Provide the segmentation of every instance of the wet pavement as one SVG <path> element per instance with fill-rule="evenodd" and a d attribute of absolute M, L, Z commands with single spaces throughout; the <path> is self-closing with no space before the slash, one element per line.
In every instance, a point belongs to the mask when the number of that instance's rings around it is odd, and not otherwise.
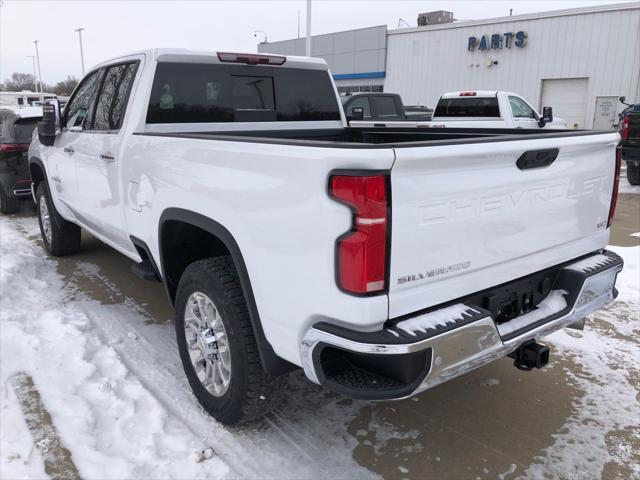
<path fill-rule="evenodd" d="M 529 466 L 538 462 L 566 426 L 586 392 L 577 380 L 583 367 L 570 355 L 553 357 L 549 368 L 525 373 L 514 368 L 510 359 L 505 358 L 404 401 L 384 403 L 359 402 L 329 394 L 306 382 L 300 373 L 293 374 L 292 389 L 302 389 L 302 395 L 354 409 L 356 413 L 344 427 L 355 440 L 353 452 L 343 452 L 370 471 L 387 478 L 514 478 L 522 475 Z M 161 284 L 144 281 L 131 274 L 131 261 L 83 231 L 82 252 L 73 256 L 56 260 L 59 273 L 79 288 L 82 293 L 104 304 L 111 305 L 132 302 L 145 311 L 148 321 L 166 325 L 172 323 L 173 313 Z M 640 237 L 631 235 L 640 232 L 640 194 L 620 193 L 612 234 L 611 245 L 624 246 L 640 245 Z M 608 431 L 606 438 L 608 451 L 632 451 L 631 461 L 640 463 L 640 428 Z M 566 478 L 637 478 L 626 461 L 608 463 L 602 472 L 567 472 Z M 614 337 L 622 335 L 596 314 L 592 320 L 600 334 Z M 634 377 L 629 379 L 640 395 L 640 375 L 636 369 Z M 37 397 L 37 391 L 26 377 L 24 390 Z M 59 449 L 61 465 L 68 465 L 65 449 Z M 282 410 L 298 407 L 295 400 L 288 400 Z M 576 445 L 576 449 L 586 449 L 588 445 Z M 25 209 L 21 215 L 30 215 L 32 211 Z M 32 241 L 40 241 L 32 233 Z M 629 339 L 639 345 L 637 338 Z M 55 468 L 49 473 L 55 476 Z"/>

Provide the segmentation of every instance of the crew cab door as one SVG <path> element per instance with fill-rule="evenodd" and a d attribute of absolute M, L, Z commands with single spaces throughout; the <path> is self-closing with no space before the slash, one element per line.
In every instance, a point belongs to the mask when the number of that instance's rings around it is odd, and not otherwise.
<path fill-rule="evenodd" d="M 509 95 L 508 98 L 509 107 L 512 115 L 515 128 L 521 128 L 532 129 L 539 128 L 537 116 L 532 107 L 523 99 L 514 95 Z"/>
<path fill-rule="evenodd" d="M 124 231 L 122 213 L 124 188 L 120 176 L 120 153 L 124 135 L 123 122 L 130 93 L 138 67 L 138 59 L 106 66 L 100 82 L 95 107 L 89 128 L 85 133 L 87 140 L 76 148 L 76 164 L 79 183 L 79 196 L 81 200 L 77 206 L 83 218 L 83 222 L 96 233 L 123 249 L 130 250 L 130 243 Z"/>
<path fill-rule="evenodd" d="M 66 216 L 76 218 L 81 224 L 76 206 L 79 202 L 78 196 L 79 192 L 76 171 L 76 150 L 82 150 L 81 145 L 87 140 L 84 128 L 88 123 L 95 99 L 101 73 L 100 69 L 88 74 L 81 82 L 74 92 L 73 96 L 67 104 L 62 118 L 61 131 L 57 137 L 53 148 L 45 149 L 46 162 L 50 188 L 56 208 Z"/>

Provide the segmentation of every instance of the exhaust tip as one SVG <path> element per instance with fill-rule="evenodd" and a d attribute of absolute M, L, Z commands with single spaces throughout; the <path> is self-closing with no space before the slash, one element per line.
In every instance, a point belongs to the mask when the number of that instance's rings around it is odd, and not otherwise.
<path fill-rule="evenodd" d="M 549 361 L 550 351 L 548 346 L 542 345 L 534 341 L 522 345 L 511 354 L 509 356 L 514 359 L 514 366 L 519 369 L 525 371 L 529 371 L 535 368 L 539 369 L 547 365 Z"/>

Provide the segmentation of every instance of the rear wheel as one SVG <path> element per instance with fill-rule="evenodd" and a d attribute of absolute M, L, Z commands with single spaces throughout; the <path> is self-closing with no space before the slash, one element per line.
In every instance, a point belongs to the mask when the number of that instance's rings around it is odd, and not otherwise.
<path fill-rule="evenodd" d="M 628 182 L 632 185 L 639 185 L 640 183 L 640 165 L 632 165 L 628 163 L 627 166 L 627 176 Z"/>
<path fill-rule="evenodd" d="M 207 412 L 224 424 L 232 426 L 259 418 L 277 405 L 286 380 L 282 377 L 272 377 L 265 372 L 261 363 L 246 303 L 234 264 L 229 256 L 224 256 L 197 261 L 188 266 L 180 280 L 176 300 L 176 333 L 180 355 L 186 376 L 197 399 Z"/>
<path fill-rule="evenodd" d="M 63 256 L 72 254 L 78 251 L 81 245 L 81 229 L 76 225 L 62 218 L 56 210 L 50 196 L 47 184 L 44 181 L 39 184 L 36 194 L 36 206 L 43 243 L 47 252 L 54 256 Z"/>
<path fill-rule="evenodd" d="M 18 213 L 20 205 L 19 202 L 19 198 L 11 195 L 11 196 L 6 195 L 4 188 L 0 184 L 0 212 L 3 214 L 7 214 Z"/>

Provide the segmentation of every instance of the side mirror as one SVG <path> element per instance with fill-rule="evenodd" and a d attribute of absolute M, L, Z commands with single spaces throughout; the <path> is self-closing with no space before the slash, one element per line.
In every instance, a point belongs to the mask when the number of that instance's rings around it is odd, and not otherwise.
<path fill-rule="evenodd" d="M 545 123 L 549 123 L 553 122 L 553 116 L 552 107 L 546 106 L 544 107 L 543 108 L 542 117 L 545 122 Z"/>
<path fill-rule="evenodd" d="M 621 96 L 620 98 L 619 96 L 619 101 L 624 104 L 626 101 L 626 96 Z"/>
<path fill-rule="evenodd" d="M 356 120 L 354 121 L 362 120 L 364 117 L 364 108 L 362 107 L 353 107 L 351 110 L 351 114 L 352 115 L 348 116 L 348 120 L 351 121 Z"/>
<path fill-rule="evenodd" d="M 56 100 L 52 101 L 49 101 L 43 105 L 43 119 L 37 125 L 39 142 L 45 146 L 54 146 L 55 138 L 59 129 L 59 107 Z"/>

